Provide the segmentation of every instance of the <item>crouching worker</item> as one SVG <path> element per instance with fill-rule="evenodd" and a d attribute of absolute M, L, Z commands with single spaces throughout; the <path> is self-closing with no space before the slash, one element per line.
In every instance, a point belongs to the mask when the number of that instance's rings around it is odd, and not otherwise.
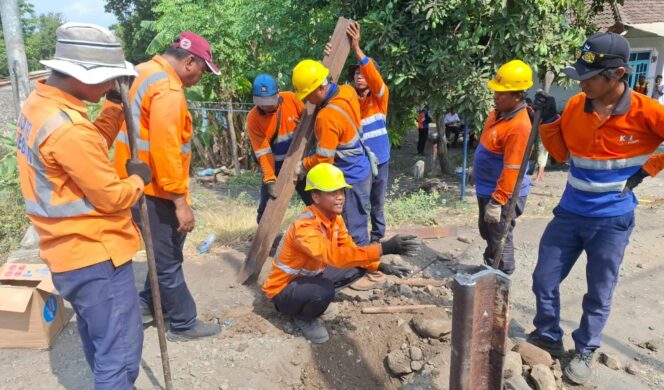
<path fill-rule="evenodd" d="M 346 228 L 341 215 L 345 200 L 345 189 L 352 187 L 346 183 L 342 170 L 328 163 L 321 163 L 311 168 L 306 177 L 306 191 L 311 191 L 313 204 L 305 209 L 288 228 L 281 241 L 273 259 L 273 267 L 262 290 L 272 301 L 279 312 L 293 316 L 295 324 L 311 343 L 325 343 L 329 338 L 327 331 L 319 317 L 333 310 L 330 305 L 337 291 L 361 277 L 368 270 L 377 270 L 403 278 L 410 270 L 406 267 L 382 263 L 379 256 L 389 254 L 411 255 L 421 247 L 415 236 L 395 236 L 383 242 L 360 247 L 356 246 Z"/>

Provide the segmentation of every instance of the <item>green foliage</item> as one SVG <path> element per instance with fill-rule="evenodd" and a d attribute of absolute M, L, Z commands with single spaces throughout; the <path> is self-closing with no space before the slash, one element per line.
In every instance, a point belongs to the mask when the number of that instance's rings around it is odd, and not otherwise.
<path fill-rule="evenodd" d="M 24 232 L 29 222 L 25 214 L 25 210 L 19 185 L 15 141 L 13 137 L 2 136 L 0 139 L 0 210 L 4 210 L 0 215 L 0 257 L 4 257 L 5 254 L 17 247 Z"/>
<path fill-rule="evenodd" d="M 126 59 L 133 63 L 139 63 L 149 59 L 150 56 L 147 49 L 154 36 L 153 32 L 141 26 L 141 23 L 145 21 L 152 21 L 156 18 L 153 9 L 159 2 L 158 0 L 106 0 L 105 11 L 114 14 L 118 20 L 118 24 L 111 27 L 122 40 Z"/>
<path fill-rule="evenodd" d="M 54 13 L 42 14 L 37 16 L 34 11 L 34 6 L 26 1 L 19 1 L 19 11 L 21 15 L 21 19 L 25 48 L 29 71 L 40 70 L 44 67 L 38 62 L 43 59 L 52 58 L 55 50 L 56 39 L 55 32 L 58 26 L 65 22 L 64 16 L 59 13 Z M 4 43 L 4 34 L 0 28 L 0 41 L 2 41 L 2 45 L 0 45 L 0 77 L 9 77 L 9 72 L 6 49 Z"/>
<path fill-rule="evenodd" d="M 441 209 L 443 204 L 444 199 L 440 192 L 436 192 L 428 193 L 420 189 L 418 191 L 405 196 L 399 192 L 397 183 L 395 183 L 391 192 L 387 198 L 385 206 L 386 219 L 390 225 L 410 224 L 427 225 L 437 225 L 437 218 L 436 211 Z"/>
<path fill-rule="evenodd" d="M 262 174 L 252 171 L 247 171 L 237 176 L 232 176 L 228 181 L 228 185 L 232 187 L 240 187 L 257 188 L 261 186 L 262 182 Z"/>

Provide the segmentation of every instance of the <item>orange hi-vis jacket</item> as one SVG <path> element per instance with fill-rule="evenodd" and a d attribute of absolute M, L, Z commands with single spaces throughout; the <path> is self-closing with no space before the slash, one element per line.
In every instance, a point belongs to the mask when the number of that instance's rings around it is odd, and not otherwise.
<path fill-rule="evenodd" d="M 496 111 L 491 112 L 485 123 L 478 146 L 474 155 L 473 172 L 475 179 L 477 196 L 486 198 L 491 197 L 501 205 L 506 205 L 514 189 L 531 129 L 531 124 L 525 104 L 520 105 L 513 112 L 501 115 Z M 519 196 L 527 196 L 530 186 L 530 178 L 526 175 L 519 190 Z"/>
<path fill-rule="evenodd" d="M 317 142 L 315 153 L 303 160 L 304 167 L 308 170 L 317 164 L 325 162 L 335 165 L 342 171 L 347 182 L 351 185 L 365 180 L 371 173 L 371 169 L 368 158 L 360 142 L 361 118 L 359 99 L 355 89 L 348 85 L 339 85 L 332 83 L 328 93 L 332 94 L 328 101 L 319 109 L 314 126 L 314 134 Z"/>
<path fill-rule="evenodd" d="M 109 147 L 116 135 L 123 116 L 120 106 L 106 102 L 97 120 L 92 124 L 87 117 L 87 107 L 83 102 L 64 92 L 40 81 L 23 105 L 17 127 L 17 158 L 20 182 L 28 216 L 40 237 L 40 255 L 52 272 L 65 272 L 93 265 L 110 259 L 116 267 L 130 261 L 140 247 L 140 237 L 137 227 L 133 224 L 130 208 L 142 195 L 143 181 L 137 176 L 120 179 L 108 158 Z"/>
<path fill-rule="evenodd" d="M 327 265 L 339 268 L 361 267 L 372 271 L 376 271 L 380 262 L 381 248 L 379 243 L 361 247 L 356 246 L 348 232 L 340 215 L 331 220 L 321 213 L 317 206 L 313 205 L 306 208 L 289 227 L 281 240 L 273 259 L 273 267 L 267 279 L 262 288 L 268 298 L 272 298 L 280 292 L 296 277 L 321 275 Z"/>
<path fill-rule="evenodd" d="M 664 168 L 664 154 L 653 154 L 664 140 L 664 107 L 655 100 L 632 90 L 625 83 L 625 91 L 615 106 L 611 115 L 603 122 L 593 109 L 591 100 L 587 99 L 584 92 L 570 98 L 560 117 L 551 123 L 541 124 L 540 129 L 542 142 L 553 158 L 560 162 L 568 161 L 570 165 L 566 187 L 560 202 L 560 207 L 570 212 L 587 217 L 610 217 L 623 215 L 634 210 L 638 202 L 633 192 L 621 197 L 622 191 L 628 178 L 642 169 L 653 177 Z"/>
<path fill-rule="evenodd" d="M 263 173 L 263 182 L 274 181 L 286 156 L 304 107 L 303 103 L 291 92 L 279 92 L 280 102 L 278 110 L 272 113 L 262 113 L 258 107 L 253 107 L 247 117 L 247 127 L 249 131 L 249 138 L 255 155 Z M 277 130 L 277 119 L 281 116 L 278 132 L 275 138 L 275 130 Z"/>
<path fill-rule="evenodd" d="M 386 116 L 388 111 L 389 91 L 380 74 L 374 61 L 368 57 L 366 57 L 360 61 L 360 71 L 367 83 L 370 93 L 364 97 L 360 97 L 360 104 L 362 131 L 362 139 L 365 145 L 371 149 L 376 155 L 380 164 L 387 162 L 390 158 L 390 143 L 387 128 Z"/>
<path fill-rule="evenodd" d="M 134 81 L 130 91 L 133 119 L 140 131 L 138 146 L 140 159 L 150 166 L 152 173 L 152 182 L 145 187 L 145 194 L 165 199 L 172 199 L 173 195 L 185 195 L 189 203 L 189 172 L 191 156 L 190 140 L 193 132 L 192 119 L 188 110 L 181 80 L 167 61 L 158 55 L 151 60 L 141 64 L 136 67 L 139 74 Z M 131 158 L 126 123 L 121 129 L 115 141 L 115 168 L 121 177 L 126 177 L 125 162 Z"/>

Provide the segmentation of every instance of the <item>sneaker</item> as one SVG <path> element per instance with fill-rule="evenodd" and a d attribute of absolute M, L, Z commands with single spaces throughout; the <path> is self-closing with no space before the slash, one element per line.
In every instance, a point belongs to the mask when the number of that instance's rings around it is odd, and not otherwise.
<path fill-rule="evenodd" d="M 527 337 L 526 341 L 531 344 L 536 346 L 544 350 L 549 353 L 552 357 L 557 358 L 561 357 L 565 352 L 564 346 L 562 340 L 552 341 L 541 336 L 535 330 L 530 333 Z"/>
<path fill-rule="evenodd" d="M 328 305 L 327 309 L 323 312 L 320 318 L 324 320 L 330 320 L 334 319 L 337 315 L 339 311 L 337 304 L 333 302 Z"/>
<path fill-rule="evenodd" d="M 361 291 L 366 291 L 385 287 L 387 284 L 387 278 L 385 274 L 379 271 L 371 272 L 367 271 L 364 276 L 352 283 L 349 287 L 354 290 Z"/>
<path fill-rule="evenodd" d="M 576 352 L 574 357 L 566 367 L 564 371 L 566 377 L 572 382 L 580 385 L 585 383 L 592 377 L 592 367 L 594 355 L 594 352 L 588 352 L 584 353 Z"/>
<path fill-rule="evenodd" d="M 301 331 L 307 340 L 308 340 L 312 343 L 319 344 L 327 342 L 329 339 L 329 335 L 324 325 L 320 319 L 318 318 L 312 320 L 308 320 L 294 319 L 294 323 Z"/>
<path fill-rule="evenodd" d="M 173 342 L 193 340 L 206 337 L 214 336 L 220 333 L 222 329 L 220 324 L 213 322 L 204 322 L 197 319 L 195 325 L 188 329 L 182 330 L 175 330 L 169 329 L 167 335 L 167 339 Z"/>

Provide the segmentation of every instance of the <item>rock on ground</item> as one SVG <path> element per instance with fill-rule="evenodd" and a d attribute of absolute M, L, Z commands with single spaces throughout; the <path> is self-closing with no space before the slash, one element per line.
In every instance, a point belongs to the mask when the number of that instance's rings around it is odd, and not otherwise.
<path fill-rule="evenodd" d="M 507 390 L 531 390 L 530 386 L 527 383 L 525 379 L 521 376 L 515 376 L 506 380 L 504 384 L 504 389 Z"/>
<path fill-rule="evenodd" d="M 512 351 L 508 351 L 505 358 L 504 369 L 504 377 L 509 378 L 518 376 L 522 376 L 523 372 L 522 365 L 522 359 L 520 354 L 516 352 Z"/>
<path fill-rule="evenodd" d="M 542 364 L 538 364 L 533 366 L 530 373 L 530 377 L 536 385 L 536 390 L 556 390 L 556 381 L 553 374 L 548 366 Z"/>
<path fill-rule="evenodd" d="M 422 160 L 418 160 L 414 165 L 412 171 L 412 173 L 414 177 L 419 179 L 424 177 L 425 169 L 425 162 Z"/>
<path fill-rule="evenodd" d="M 417 317 L 412 320 L 413 329 L 420 337 L 427 338 L 439 338 L 450 333 L 452 325 L 450 319 L 438 318 L 431 318 Z"/>
<path fill-rule="evenodd" d="M 599 356 L 599 359 L 601 363 L 602 363 L 609 368 L 613 369 L 614 370 L 620 370 L 622 369 L 622 365 L 619 359 L 618 359 L 613 355 L 605 352 L 601 352 Z"/>
<path fill-rule="evenodd" d="M 553 363 L 553 359 L 551 357 L 549 353 L 538 347 L 532 344 L 525 342 L 523 342 L 518 344 L 514 347 L 514 351 L 518 352 L 522 357 L 523 362 L 528 365 L 532 367 L 538 364 L 541 364 L 547 367 L 551 367 Z"/>
<path fill-rule="evenodd" d="M 388 367 L 391 374 L 395 376 L 401 376 L 412 372 L 413 370 L 411 367 L 411 361 L 405 353 L 401 350 L 395 350 L 387 354 L 386 358 Z"/>
<path fill-rule="evenodd" d="M 413 361 L 421 361 L 423 357 L 423 353 L 421 349 L 417 347 L 413 346 L 410 350 L 410 356 Z"/>
<path fill-rule="evenodd" d="M 32 224 L 30 224 L 23 237 L 20 243 L 21 247 L 25 249 L 34 249 L 38 248 L 40 240 L 39 236 Z"/>

